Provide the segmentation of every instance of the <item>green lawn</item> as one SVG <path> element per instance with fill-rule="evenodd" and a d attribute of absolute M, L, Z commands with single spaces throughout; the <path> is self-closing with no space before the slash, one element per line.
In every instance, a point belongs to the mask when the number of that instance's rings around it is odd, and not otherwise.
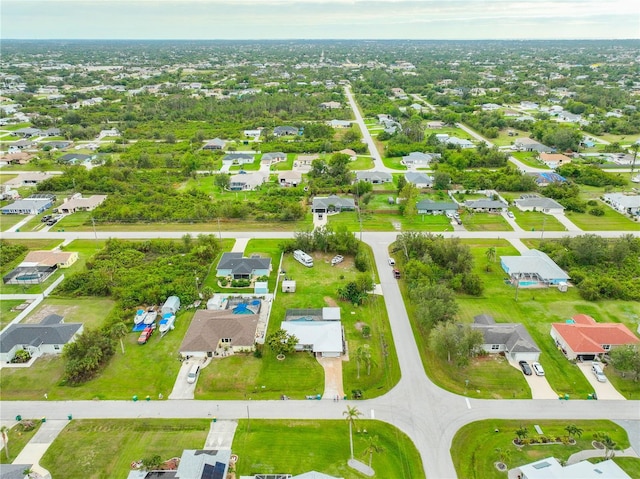
<path fill-rule="evenodd" d="M 10 323 L 20 312 L 16 310 L 14 312 L 13 308 L 20 305 L 25 302 L 22 300 L 2 300 L 0 303 L 0 330 Z"/>
<path fill-rule="evenodd" d="M 640 135 L 637 134 L 633 135 L 622 135 L 606 134 L 601 135 L 590 135 L 597 138 L 607 141 L 611 143 L 617 142 L 624 145 L 632 144 L 639 139 L 640 139 Z"/>
<path fill-rule="evenodd" d="M 403 157 L 393 157 L 389 158 L 383 155 L 382 159 L 383 163 L 386 167 L 398 170 L 407 170 L 407 167 L 401 163 Z M 379 151 L 384 151 L 384 148 L 378 148 Z M 381 144 L 381 142 L 376 142 Z"/>
<path fill-rule="evenodd" d="M 605 368 L 607 377 L 613 386 L 626 398 L 632 400 L 640 400 L 640 381 L 635 381 L 629 374 L 625 374 L 623 378 L 622 374 L 611 367 Z"/>
<path fill-rule="evenodd" d="M 586 213 L 578 213 L 570 211 L 565 212 L 566 217 L 570 220 L 577 226 L 582 229 L 588 231 L 636 231 L 640 230 L 640 225 L 604 204 L 601 203 L 600 205 L 604 212 L 604 216 L 596 216 Z"/>
<path fill-rule="evenodd" d="M 113 419 L 108 421 L 92 420 L 72 420 L 49 447 L 40 464 L 49 471 L 53 477 L 63 477 L 67 479 L 106 479 L 126 477 L 131 469 L 131 463 L 157 454 L 164 460 L 181 456 L 183 449 L 199 449 L 203 447 L 209 430 L 209 419 L 182 419 L 178 421 L 171 419 Z M 95 407 L 100 407 L 98 402 Z"/>
<path fill-rule="evenodd" d="M 406 217 L 395 214 L 372 213 L 365 211 L 362 214 L 362 231 L 392 231 L 397 230 L 395 225 L 399 225 L 402 230 L 417 231 L 451 231 L 453 230 L 447 218 L 443 215 L 418 215 L 411 217 Z M 360 230 L 360 226 L 356 212 L 344 212 L 336 215 L 329 215 L 328 220 L 329 224 L 335 228 L 343 225 L 350 231 L 356 232 Z"/>
<path fill-rule="evenodd" d="M 232 447 L 233 452 L 238 455 L 237 474 L 244 475 L 259 473 L 283 473 L 298 474 L 313 470 L 323 473 L 348 479 L 359 479 L 366 477 L 347 466 L 350 453 L 348 425 L 345 420 L 319 421 L 273 421 L 253 420 L 239 420 Z M 354 456 L 367 464 L 370 458 L 364 453 L 368 443 L 367 438 L 377 435 L 379 444 L 384 448 L 383 452 L 373 455 L 372 466 L 376 473 L 375 477 L 386 478 L 398 477 L 417 479 L 424 478 L 424 468 L 418 452 L 409 438 L 393 426 L 382 422 L 362 419 L 357 421 L 354 430 Z"/>
<path fill-rule="evenodd" d="M 372 169 L 374 165 L 373 159 L 369 156 L 357 156 L 356 160 L 349 162 L 348 166 L 350 170 L 365 170 Z"/>
<path fill-rule="evenodd" d="M 529 132 L 512 128 L 506 128 L 499 131 L 498 137 L 489 139 L 490 142 L 497 146 L 505 146 L 510 145 L 514 143 L 516 139 L 529 136 Z M 517 135 L 511 136 L 507 133 L 510 131 L 514 131 Z"/>
<path fill-rule="evenodd" d="M 0 217 L 0 231 L 5 231 L 14 226 L 18 223 L 23 220 L 27 217 L 26 215 L 8 214 L 2 214 Z"/>
<path fill-rule="evenodd" d="M 535 212 L 531 211 L 527 212 L 523 212 L 517 209 L 511 209 L 514 213 L 516 223 L 522 228 L 527 231 L 565 231 L 566 229 L 563 224 L 558 221 L 555 217 L 539 212 Z"/>
<path fill-rule="evenodd" d="M 16 458 L 35 434 L 38 430 L 41 424 L 41 419 L 30 419 L 34 424 L 34 429 L 30 431 L 25 432 L 19 423 L 10 428 L 7 433 L 8 441 L 8 447 L 9 457 L 7 457 L 4 450 L 0 454 L 0 464 L 11 464 Z M 26 420 L 28 418 L 22 418 Z"/>
<path fill-rule="evenodd" d="M 536 158 L 537 154 L 538 153 L 526 151 L 524 152 L 517 151 L 519 152 L 512 152 L 510 155 L 517 159 L 524 164 L 531 167 L 543 169 L 551 169 Z"/>
<path fill-rule="evenodd" d="M 15 178 L 19 175 L 16 174 L 12 174 L 14 175 L 8 174 L 0 174 L 0 184 L 6 183 L 6 182 Z"/>
<path fill-rule="evenodd" d="M 502 216 L 498 214 L 482 213 L 472 213 L 467 211 L 462 213 L 460 216 L 464 227 L 469 231 L 512 231 L 512 228 Z"/>
<path fill-rule="evenodd" d="M 271 166 L 271 170 L 274 171 L 279 171 L 292 170 L 294 160 L 297 155 L 292 153 L 288 153 L 290 154 L 287 154 L 287 160 L 282 162 L 279 162 Z"/>
<path fill-rule="evenodd" d="M 551 456 L 561 460 L 566 460 L 573 454 L 580 451 L 593 449 L 591 444 L 594 433 L 605 432 L 616 442 L 619 449 L 630 447 L 626 431 L 620 426 L 610 421 L 600 420 L 593 421 L 521 420 L 507 420 L 489 419 L 468 424 L 459 430 L 452 441 L 451 453 L 458 477 L 469 479 L 503 479 L 506 473 L 499 472 L 493 465 L 500 459 L 496 449 L 509 451 L 510 457 L 506 464 L 510 469 Z M 584 431 L 573 446 L 560 444 L 517 447 L 511 442 L 516 438 L 515 431 L 522 426 L 528 429 L 530 438 L 538 436 L 533 426 L 538 424 L 546 436 L 566 436 L 565 426 L 574 424 Z"/>
<path fill-rule="evenodd" d="M 612 460 L 619 466 L 632 478 L 640 478 L 640 459 L 631 457 L 616 457 Z"/>

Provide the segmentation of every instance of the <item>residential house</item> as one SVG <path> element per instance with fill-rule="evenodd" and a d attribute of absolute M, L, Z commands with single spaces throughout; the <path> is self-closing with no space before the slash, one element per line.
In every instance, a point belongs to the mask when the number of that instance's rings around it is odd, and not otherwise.
<path fill-rule="evenodd" d="M 481 332 L 484 338 L 482 346 L 483 350 L 489 353 L 503 353 L 513 362 L 517 362 L 521 360 L 530 361 L 538 361 L 539 357 L 541 351 L 526 329 L 525 326 L 519 323 L 496 323 L 493 317 L 489 315 L 483 314 L 474 317 L 474 322 L 470 327 Z"/>
<path fill-rule="evenodd" d="M 42 130 L 41 130 L 37 128 L 28 127 L 24 127 L 26 128 L 21 128 L 16 130 L 11 133 L 11 135 L 16 136 L 20 136 L 24 138 L 30 138 L 35 136 L 39 136 L 42 134 Z"/>
<path fill-rule="evenodd" d="M 329 121 L 328 122 L 329 126 L 336 129 L 342 129 L 351 128 L 352 125 L 350 121 L 346 120 L 343 120 L 333 119 Z"/>
<path fill-rule="evenodd" d="M 39 214 L 52 206 L 54 201 L 53 197 L 44 197 L 38 198 L 30 197 L 25 199 L 21 199 L 3 207 L 0 210 L 2 214 L 10 214 L 33 215 Z"/>
<path fill-rule="evenodd" d="M 282 474 L 270 475 L 272 474 L 257 474 L 249 476 L 242 476 L 241 479 L 344 479 L 315 471 L 310 471 L 298 475 Z"/>
<path fill-rule="evenodd" d="M 405 172 L 405 178 L 407 182 L 412 184 L 418 188 L 430 188 L 433 184 L 433 177 L 425 173 L 419 172 Z"/>
<path fill-rule="evenodd" d="M 547 153 L 541 152 L 539 155 L 541 161 L 547 166 L 554 169 L 571 162 L 571 158 L 565 155 L 556 153 Z"/>
<path fill-rule="evenodd" d="M 226 146 L 226 141 L 219 138 L 216 138 L 209 141 L 203 146 L 203 150 L 223 150 Z"/>
<path fill-rule="evenodd" d="M 57 206 L 57 211 L 64 214 L 68 214 L 80 211 L 93 211 L 105 201 L 108 195 L 95 195 L 85 198 L 80 194 L 78 194 L 73 197 L 58 207 Z"/>
<path fill-rule="evenodd" d="M 342 104 L 340 102 L 332 101 L 328 101 L 330 102 L 326 102 L 320 103 L 319 107 L 322 109 L 329 109 L 329 110 L 342 108 Z"/>
<path fill-rule="evenodd" d="M 120 132 L 117 129 L 114 128 L 110 129 L 105 129 L 100 132 L 97 138 L 99 140 L 108 137 L 116 137 L 120 136 Z"/>
<path fill-rule="evenodd" d="M 229 276 L 234 279 L 249 279 L 256 277 L 269 275 L 271 270 L 271 258 L 263 258 L 258 256 L 244 257 L 242 253 L 236 252 L 228 252 L 223 254 L 216 268 L 216 275 L 220 277 L 225 277 Z"/>
<path fill-rule="evenodd" d="M 509 275 L 511 283 L 519 287 L 533 287 L 553 285 L 557 285 L 561 283 L 566 283 L 569 279 L 569 275 L 564 271 L 545 253 L 531 248 L 520 256 L 500 256 L 502 269 Z"/>
<path fill-rule="evenodd" d="M 38 266 L 43 266 L 60 268 L 64 269 L 70 267 L 78 260 L 79 256 L 77 252 L 72 252 L 53 250 L 39 250 L 35 251 L 30 251 L 19 266 L 23 267 Z"/>
<path fill-rule="evenodd" d="M 237 165 L 248 164 L 253 163 L 255 159 L 255 155 L 248 153 L 227 153 L 222 159 L 223 163 L 229 163 L 233 165 Z"/>
<path fill-rule="evenodd" d="M 184 357 L 204 358 L 209 357 L 224 357 L 237 352 L 245 352 L 255 350 L 256 334 L 260 315 L 247 310 L 242 314 L 238 314 L 230 309 L 214 310 L 204 309 L 198 309 L 195 313 L 179 349 L 180 354 Z"/>
<path fill-rule="evenodd" d="M 10 362 L 18 350 L 25 350 L 30 353 L 32 357 L 38 357 L 44 354 L 61 354 L 64 345 L 74 340 L 83 330 L 83 323 L 73 323 L 65 324 L 62 316 L 51 314 L 37 324 L 29 324 L 19 323 L 8 326 L 0 335 L 0 362 Z"/>
<path fill-rule="evenodd" d="M 16 177 L 9 180 L 4 183 L 5 185 L 19 187 L 31 186 L 35 186 L 39 183 L 53 177 L 50 173 L 44 172 L 27 172 L 25 173 L 21 173 Z"/>
<path fill-rule="evenodd" d="M 207 449 L 205 450 L 184 450 L 180 459 L 176 470 L 152 470 L 148 471 L 140 469 L 130 471 L 126 479 L 225 479 L 229 471 L 229 467 L 231 459 L 231 449 Z"/>
<path fill-rule="evenodd" d="M 514 148 L 521 151 L 535 151 L 539 153 L 549 153 L 553 152 L 553 149 L 531 138 L 525 137 L 520 137 L 515 140 L 514 144 Z"/>
<path fill-rule="evenodd" d="M 436 215 L 456 212 L 458 208 L 458 204 L 451 202 L 436 202 L 428 199 L 424 199 L 416 203 L 417 214 L 421 215 L 428 214 Z"/>
<path fill-rule="evenodd" d="M 356 171 L 356 182 L 362 181 L 373 184 L 377 184 L 388 183 L 392 182 L 392 176 L 389 172 L 366 171 Z"/>
<path fill-rule="evenodd" d="M 41 132 L 42 136 L 46 136 L 51 137 L 61 136 L 61 130 L 58 128 L 53 128 L 53 127 L 45 130 Z"/>
<path fill-rule="evenodd" d="M 266 163 L 270 165 L 280 162 L 286 161 L 287 159 L 287 154 L 282 152 L 271 152 L 269 153 L 264 153 L 261 158 L 261 161 Z"/>
<path fill-rule="evenodd" d="M 297 351 L 311 351 L 319 357 L 338 357 L 343 354 L 345 342 L 341 323 L 340 308 L 336 307 L 327 307 L 320 309 L 298 309 L 286 310 L 285 319 L 281 324 L 281 328 L 298 338 Z"/>
<path fill-rule="evenodd" d="M 33 154 L 22 151 L 15 152 L 11 151 L 4 155 L 0 156 L 0 164 L 24 165 L 29 163 L 33 157 Z"/>
<path fill-rule="evenodd" d="M 269 173 L 258 171 L 249 173 L 241 172 L 241 173 L 230 176 L 229 187 L 230 191 L 253 191 L 264 183 Z"/>
<path fill-rule="evenodd" d="M 538 211 L 547 214 L 560 214 L 564 212 L 564 207 L 553 199 L 549 198 L 531 195 L 524 195 L 520 198 L 513 201 L 514 205 L 521 211 Z"/>
<path fill-rule="evenodd" d="M 616 347 L 628 345 L 638 345 L 640 341 L 623 323 L 598 323 L 590 316 L 583 314 L 578 314 L 563 323 L 552 323 L 550 334 L 568 359 L 592 360 L 601 355 L 607 353 Z"/>
<path fill-rule="evenodd" d="M 312 213 L 323 213 L 347 211 L 351 211 L 355 210 L 355 201 L 351 198 L 341 198 L 336 195 L 332 195 L 327 197 L 314 197 L 312 204 Z"/>
<path fill-rule="evenodd" d="M 78 252 L 64 252 L 53 250 L 47 251 L 33 251 L 27 254 L 24 260 L 15 268 L 3 277 L 4 284 L 16 284 L 20 285 L 33 284 L 39 284 L 43 282 L 59 268 L 67 268 L 77 261 L 78 257 Z"/>
<path fill-rule="evenodd" d="M 55 141 L 52 141 L 46 142 L 41 146 L 49 148 L 52 150 L 64 150 L 71 146 L 72 142 L 64 140 L 59 140 Z"/>
<path fill-rule="evenodd" d="M 299 185 L 302 181 L 302 173 L 298 171 L 286 170 L 278 173 L 278 182 L 281 186 L 288 187 L 294 187 Z"/>
<path fill-rule="evenodd" d="M 534 177 L 537 185 L 543 187 L 548 185 L 552 183 L 563 183 L 567 181 L 564 177 L 554 172 L 536 172 L 532 173 L 527 173 L 527 175 Z"/>
<path fill-rule="evenodd" d="M 278 126 L 273 129 L 273 135 L 277 137 L 286 136 L 298 135 L 299 131 L 299 129 L 295 127 L 291 126 Z"/>
<path fill-rule="evenodd" d="M 439 154 L 435 154 L 419 152 L 411 152 L 410 154 L 402 157 L 401 164 L 405 165 L 408 168 L 428 168 L 431 162 L 435 159 L 439 158 L 441 156 Z"/>
<path fill-rule="evenodd" d="M 586 460 L 563 466 L 555 457 L 548 457 L 516 468 L 514 475 L 524 479 L 600 479 L 604 478 L 611 479 L 632 479 L 627 473 L 611 459 L 595 463 L 590 462 Z"/>
<path fill-rule="evenodd" d="M 444 128 L 445 124 L 443 121 L 431 121 L 427 123 L 427 128 L 430 129 L 440 129 Z"/>
<path fill-rule="evenodd" d="M 480 199 L 478 200 L 468 200 L 463 204 L 466 208 L 475 212 L 480 212 L 499 213 L 503 212 L 507 210 L 508 206 L 507 204 L 500 200 L 484 199 Z"/>
<path fill-rule="evenodd" d="M 68 153 L 56 159 L 60 163 L 67 164 L 71 164 L 71 165 L 85 162 L 94 160 L 96 157 L 95 155 L 91 155 L 76 153 Z"/>
<path fill-rule="evenodd" d="M 419 113 L 421 113 L 424 107 L 421 105 L 417 103 L 414 103 L 410 105 L 410 108 L 414 110 Z"/>
<path fill-rule="evenodd" d="M 357 154 L 354 150 L 350 149 L 343 149 L 338 152 L 339 153 L 344 154 L 349 156 L 349 161 L 355 161 L 357 158 Z"/>
<path fill-rule="evenodd" d="M 603 200 L 618 212 L 632 216 L 640 216 L 640 195 L 628 195 L 621 193 L 611 193 L 603 195 Z"/>
<path fill-rule="evenodd" d="M 256 138 L 260 136 L 262 132 L 262 129 L 254 129 L 250 130 L 244 130 L 243 134 L 244 134 L 245 137 L 256 137 Z"/>
<path fill-rule="evenodd" d="M 436 134 L 436 139 L 442 143 L 447 143 L 445 144 L 450 145 L 464 149 L 475 148 L 475 144 L 469 140 L 460 138 L 446 134 Z"/>
<path fill-rule="evenodd" d="M 37 143 L 26 139 L 22 139 L 14 142 L 9 145 L 8 150 L 9 153 L 15 153 L 26 150 L 32 150 L 36 148 Z"/>

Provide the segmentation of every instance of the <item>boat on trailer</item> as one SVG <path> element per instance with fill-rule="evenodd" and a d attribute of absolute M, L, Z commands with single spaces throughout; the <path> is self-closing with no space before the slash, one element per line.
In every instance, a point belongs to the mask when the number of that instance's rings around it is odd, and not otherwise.
<path fill-rule="evenodd" d="M 147 308 L 143 322 L 148 325 L 153 324 L 157 317 L 158 313 L 155 307 L 154 306 Z"/>
<path fill-rule="evenodd" d="M 159 329 L 160 333 L 165 333 L 174 328 L 175 318 L 176 318 L 175 314 L 171 313 L 165 313 L 162 317 L 159 323 Z"/>
<path fill-rule="evenodd" d="M 143 323 L 144 320 L 146 316 L 146 311 L 143 309 L 138 309 L 134 317 L 134 324 L 139 325 L 137 324 Z"/>

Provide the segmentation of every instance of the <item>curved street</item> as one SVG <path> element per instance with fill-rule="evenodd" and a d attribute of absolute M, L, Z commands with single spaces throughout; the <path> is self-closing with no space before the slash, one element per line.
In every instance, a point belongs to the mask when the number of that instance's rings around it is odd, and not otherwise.
<path fill-rule="evenodd" d="M 459 428 L 471 422 L 488 418 L 533 419 L 607 419 L 623 421 L 631 439 L 640 438 L 640 401 L 585 401 L 531 400 L 486 400 L 470 399 L 444 391 L 431 382 L 425 374 L 398 284 L 390 274 L 387 262 L 388 248 L 398 233 L 364 233 L 363 240 L 372 247 L 379 274 L 401 373 L 401 380 L 390 392 L 376 399 L 354 402 L 365 417 L 378 419 L 394 425 L 407 434 L 415 444 L 420 453 L 429 478 L 452 478 L 456 476 L 450 453 L 452 439 Z M 191 418 L 216 416 L 221 419 L 257 418 L 272 419 L 342 419 L 345 404 L 326 401 L 220 401 L 169 400 L 165 401 L 22 401 L 0 402 L 0 420 L 11 421 L 19 414 L 25 417 L 45 417 L 53 419 L 65 419 L 70 414 L 75 418 Z M 96 236 L 103 238 L 113 237 L 128 238 L 154 237 L 181 238 L 185 232 L 116 232 L 104 233 L 98 232 Z M 47 237 L 65 239 L 95 237 L 92 233 L 7 233 L 2 236 L 9 238 Z M 223 233 L 224 238 L 291 237 L 293 233 Z M 498 236 L 505 239 L 535 237 L 535 233 L 523 232 L 500 232 Z M 473 233 L 457 232 L 447 236 L 470 237 L 489 237 L 487 233 Z M 546 237 L 582 234 L 585 232 L 547 232 Z M 604 232 L 595 234 L 609 237 L 618 236 L 629 232 Z M 637 452 L 640 447 L 637 440 L 632 443 Z"/>

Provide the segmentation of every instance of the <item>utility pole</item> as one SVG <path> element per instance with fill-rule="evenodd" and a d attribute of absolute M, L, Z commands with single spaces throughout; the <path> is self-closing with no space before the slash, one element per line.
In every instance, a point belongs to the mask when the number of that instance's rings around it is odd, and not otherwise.
<path fill-rule="evenodd" d="M 515 298 L 516 303 L 518 300 L 518 294 L 520 283 L 520 273 L 518 273 L 516 277 L 516 283 Z"/>
<path fill-rule="evenodd" d="M 246 406 L 247 410 L 247 417 L 248 421 L 247 426 L 247 432 L 249 432 L 250 428 L 250 420 L 249 407 L 248 405 Z"/>
<path fill-rule="evenodd" d="M 93 216 L 91 218 L 93 228 L 94 236 L 96 240 L 98 239 L 95 225 L 95 220 Z"/>

